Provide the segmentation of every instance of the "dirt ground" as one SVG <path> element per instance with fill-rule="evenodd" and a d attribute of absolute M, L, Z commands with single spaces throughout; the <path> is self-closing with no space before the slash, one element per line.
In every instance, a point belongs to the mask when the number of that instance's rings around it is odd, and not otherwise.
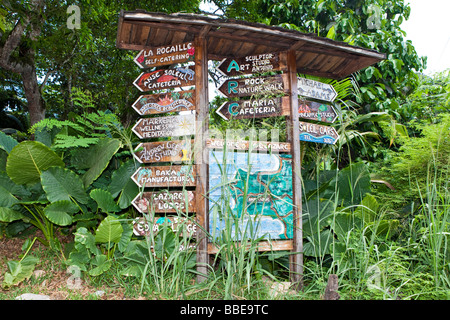
<path fill-rule="evenodd" d="M 61 262 L 61 255 L 51 254 L 49 249 L 44 246 L 38 241 L 36 241 L 29 253 L 41 259 L 35 267 L 35 274 L 29 279 L 24 281 L 17 286 L 12 287 L 8 290 L 4 290 L 2 286 L 4 275 L 8 270 L 7 261 L 13 260 L 17 261 L 21 259 L 22 247 L 27 238 L 10 238 L 2 237 L 0 240 L 0 300 L 10 300 L 24 293 L 31 293 L 47 295 L 53 300 L 130 300 L 124 294 L 122 289 L 112 289 L 106 286 L 98 287 L 93 287 L 81 279 L 81 286 L 77 288 L 72 288 L 67 285 L 73 282 L 73 276 L 65 267 Z M 71 241 L 70 237 L 61 237 L 60 240 L 63 245 Z M 99 297 L 94 294 L 98 291 L 104 291 L 104 294 Z M 35 236 L 39 236 L 38 232 L 30 236 L 31 240 Z"/>

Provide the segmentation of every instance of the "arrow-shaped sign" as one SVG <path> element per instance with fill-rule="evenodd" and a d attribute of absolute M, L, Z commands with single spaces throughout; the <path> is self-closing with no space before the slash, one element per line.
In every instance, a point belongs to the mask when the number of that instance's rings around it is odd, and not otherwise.
<path fill-rule="evenodd" d="M 132 202 L 133 205 L 139 212 L 144 213 L 154 212 L 163 213 L 188 212 L 195 212 L 195 191 L 167 191 L 163 190 L 159 192 L 144 192 L 136 197 Z"/>
<path fill-rule="evenodd" d="M 154 138 L 176 136 L 182 136 L 195 134 L 195 115 L 193 114 L 171 116 L 163 117 L 141 118 L 131 130 L 141 139 L 148 138 Z"/>
<path fill-rule="evenodd" d="M 299 122 L 300 134 L 300 140 L 303 141 L 319 143 L 328 144 L 335 144 L 339 136 L 335 129 L 333 127 L 303 122 Z"/>
<path fill-rule="evenodd" d="M 195 72 L 193 68 L 185 67 L 179 67 L 174 69 L 166 69 L 156 70 L 151 72 L 145 73 L 141 73 L 137 79 L 133 83 L 139 90 L 143 92 L 174 88 L 186 86 L 190 86 L 195 84 Z"/>
<path fill-rule="evenodd" d="M 288 79 L 287 74 L 278 74 L 280 75 L 261 77 L 255 77 L 239 79 L 228 79 L 217 89 L 221 92 L 228 97 L 237 97 L 254 96 L 270 94 L 274 95 L 275 94 L 285 93 L 288 87 Z"/>
<path fill-rule="evenodd" d="M 133 154 L 137 160 L 141 163 L 173 162 L 177 162 L 190 161 L 192 154 L 191 154 L 193 142 L 192 140 L 180 140 L 176 141 L 161 141 L 142 143 L 137 146 Z"/>
<path fill-rule="evenodd" d="M 141 167 L 133 174 L 131 178 L 140 188 L 145 187 L 172 187 L 195 186 L 194 166 L 184 165 L 172 165 L 170 166 L 157 166 Z"/>
<path fill-rule="evenodd" d="M 160 94 L 142 95 L 136 100 L 132 106 L 138 113 L 140 115 L 148 115 L 165 113 L 170 112 L 175 112 L 193 110 L 195 109 L 195 90 L 188 90 L 184 91 L 168 92 Z"/>
<path fill-rule="evenodd" d="M 298 77 L 298 94 L 302 96 L 325 101 L 332 102 L 337 97 L 337 93 L 332 85 L 313 80 L 304 78 Z"/>
<path fill-rule="evenodd" d="M 273 98 L 269 98 L 249 100 L 229 101 L 222 104 L 216 111 L 223 119 L 228 120 L 231 118 L 236 119 L 256 118 L 260 118 L 285 115 L 284 114 L 283 110 L 288 110 L 289 106 L 289 97 L 277 97 Z"/>
<path fill-rule="evenodd" d="M 264 54 L 259 54 L 246 56 L 238 58 L 227 58 L 221 61 L 219 65 L 215 68 L 224 76 L 231 77 L 246 74 L 262 73 L 276 70 L 280 70 L 286 66 L 286 54 L 282 53 L 268 53 Z"/>
<path fill-rule="evenodd" d="M 333 106 L 328 104 L 311 101 L 300 99 L 299 98 L 298 105 L 299 118 L 329 123 L 333 123 L 337 117 L 337 113 Z"/>
<path fill-rule="evenodd" d="M 158 66 L 167 65 L 186 62 L 189 61 L 194 61 L 195 48 L 193 42 L 188 42 L 179 44 L 159 47 L 141 50 L 135 58 L 134 61 L 140 68 L 150 68 Z"/>

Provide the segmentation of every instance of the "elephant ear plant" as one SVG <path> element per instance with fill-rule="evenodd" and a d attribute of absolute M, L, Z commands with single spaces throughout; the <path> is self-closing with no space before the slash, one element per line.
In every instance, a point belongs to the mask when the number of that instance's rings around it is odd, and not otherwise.
<path fill-rule="evenodd" d="M 20 143 L 0 131 L 0 222 L 10 223 L 21 220 L 36 227 L 42 231 L 43 237 L 38 240 L 54 249 L 61 251 L 61 247 L 55 235 L 55 226 L 70 226 L 76 223 L 85 223 L 87 219 L 104 218 L 98 214 L 102 207 L 98 200 L 99 191 L 93 191 L 100 186 L 105 189 L 109 187 L 94 183 L 102 174 L 109 165 L 113 157 L 123 144 L 120 139 L 105 137 L 98 139 L 97 142 L 86 147 L 73 148 L 72 150 L 56 150 L 38 141 L 24 141 Z M 124 199 L 132 198 L 139 190 L 130 189 L 125 178 L 116 174 L 113 180 L 114 184 L 113 188 L 114 196 L 120 198 L 117 205 L 111 195 L 112 206 L 116 212 L 126 207 L 130 203 L 124 203 Z M 135 167 L 133 162 L 128 161 L 122 164 L 120 172 L 127 173 Z M 98 221 L 94 223 L 91 227 L 98 225 Z"/>

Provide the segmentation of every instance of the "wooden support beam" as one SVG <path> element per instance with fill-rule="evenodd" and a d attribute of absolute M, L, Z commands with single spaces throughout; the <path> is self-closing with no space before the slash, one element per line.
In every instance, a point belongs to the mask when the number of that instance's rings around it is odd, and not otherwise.
<path fill-rule="evenodd" d="M 292 254 L 290 257 L 290 264 L 291 280 L 295 285 L 297 290 L 301 290 L 303 286 L 303 248 L 302 217 L 302 196 L 301 173 L 300 140 L 298 102 L 297 72 L 296 59 L 294 50 L 289 50 L 287 54 L 287 60 L 290 89 L 290 94 L 291 116 L 287 118 L 288 139 L 291 144 L 292 164 L 293 198 L 293 218 L 294 230 Z"/>
<path fill-rule="evenodd" d="M 200 273 L 197 276 L 197 282 L 204 282 L 207 278 L 209 258 L 208 253 L 208 241 L 207 237 L 208 227 L 208 203 L 206 195 L 208 188 L 207 184 L 208 180 L 208 150 L 206 147 L 206 133 L 209 127 L 208 74 L 207 42 L 205 37 L 196 36 L 195 41 L 195 93 L 197 106 L 196 111 L 196 132 L 194 146 L 194 157 L 196 165 L 196 218 L 200 229 L 197 236 L 197 271 Z"/>

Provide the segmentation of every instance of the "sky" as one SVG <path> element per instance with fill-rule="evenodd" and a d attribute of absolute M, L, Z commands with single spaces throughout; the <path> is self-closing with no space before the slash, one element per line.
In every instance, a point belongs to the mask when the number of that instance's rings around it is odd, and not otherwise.
<path fill-rule="evenodd" d="M 411 40 L 419 56 L 428 56 L 427 68 L 424 73 L 428 75 L 450 68 L 450 29 L 449 24 L 450 0 L 405 0 L 405 3 L 409 3 L 411 8 L 411 13 L 409 19 L 401 24 L 401 28 L 407 33 L 406 38 Z"/>

